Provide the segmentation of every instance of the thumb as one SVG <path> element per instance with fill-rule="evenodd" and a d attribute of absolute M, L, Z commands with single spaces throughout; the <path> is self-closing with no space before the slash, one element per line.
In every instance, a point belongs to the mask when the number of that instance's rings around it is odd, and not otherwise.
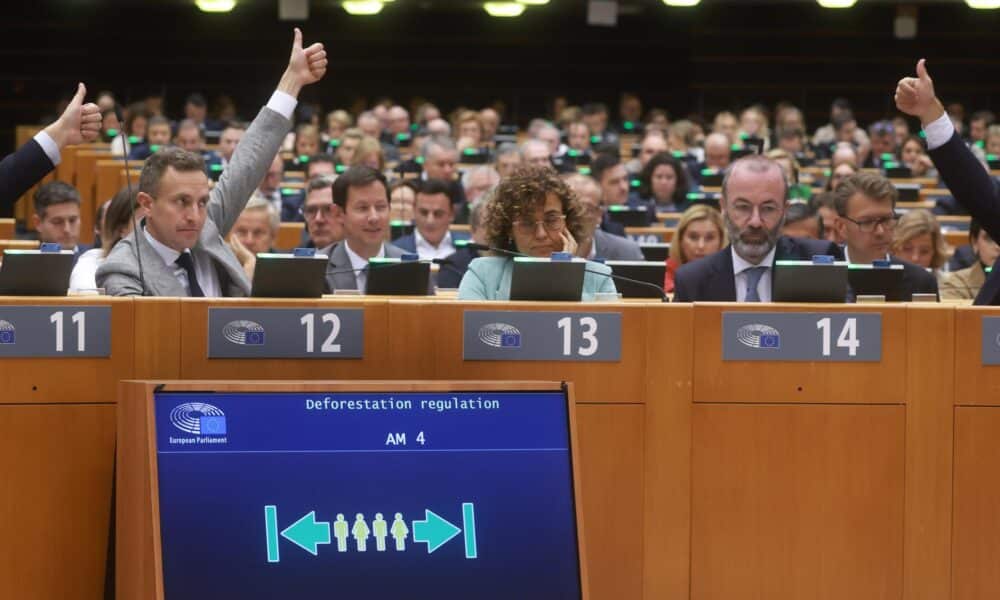
<path fill-rule="evenodd" d="M 925 65 L 926 60 L 922 58 L 918 62 L 916 67 L 916 71 L 918 76 L 920 80 L 925 81 L 931 80 Z"/>
<path fill-rule="evenodd" d="M 294 32 L 293 49 L 302 49 L 302 34 L 300 28 L 294 28 Z"/>
<path fill-rule="evenodd" d="M 75 95 L 70 102 L 69 106 L 77 107 L 81 106 L 84 98 L 86 94 L 86 86 L 82 83 L 78 83 L 78 87 L 77 91 Z"/>

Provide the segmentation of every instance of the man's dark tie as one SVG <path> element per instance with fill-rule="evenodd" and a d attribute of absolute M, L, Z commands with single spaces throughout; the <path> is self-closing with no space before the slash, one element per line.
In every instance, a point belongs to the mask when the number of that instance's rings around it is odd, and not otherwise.
<path fill-rule="evenodd" d="M 201 288 L 197 280 L 193 259 L 190 252 L 182 252 L 175 262 L 176 264 L 184 269 L 187 275 L 189 286 L 189 293 L 190 297 L 204 297 L 204 293 Z"/>

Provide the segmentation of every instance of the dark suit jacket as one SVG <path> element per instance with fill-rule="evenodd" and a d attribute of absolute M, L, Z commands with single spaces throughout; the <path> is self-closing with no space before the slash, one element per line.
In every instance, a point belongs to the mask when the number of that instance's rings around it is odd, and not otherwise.
<path fill-rule="evenodd" d="M 462 278 L 472 260 L 481 256 L 479 251 L 465 247 L 459 249 L 454 253 L 446 258 L 451 264 L 441 266 L 437 276 L 437 286 L 440 288 L 458 288 Z"/>
<path fill-rule="evenodd" d="M 957 202 L 961 204 L 994 240 L 1000 239 L 1000 192 L 993 180 L 965 144 L 956 132 L 947 143 L 940 147 L 928 152 L 944 182 Z M 1000 260 L 998 260 L 975 300 L 975 305 L 1000 305 Z"/>
<path fill-rule="evenodd" d="M 411 233 L 392 240 L 392 244 L 399 248 L 411 253 L 415 253 L 417 252 L 415 244 L 415 233 Z"/>
<path fill-rule="evenodd" d="M 918 265 L 894 257 L 890 257 L 890 262 L 895 265 L 902 265 L 904 268 L 902 284 L 903 297 L 904 301 L 909 301 L 914 293 L 919 293 L 938 294 L 938 286 L 937 279 L 934 275 Z M 855 293 L 849 286 L 848 291 L 848 302 L 855 302 Z"/>
<path fill-rule="evenodd" d="M 40 145 L 33 138 L 0 162 L 0 216 L 8 216 L 12 215 L 13 206 L 17 199 L 55 167 Z"/>
<path fill-rule="evenodd" d="M 607 213 L 605 213 L 599 228 L 608 233 L 622 237 L 626 237 L 625 225 L 612 221 Z"/>
<path fill-rule="evenodd" d="M 714 301 L 719 302 L 737 302 L 737 297 L 732 259 L 732 247 L 728 246 L 717 253 L 699 260 L 685 264 L 678 269 L 675 277 L 674 302 Z M 837 245 L 831 242 L 782 236 L 777 240 L 775 260 L 811 260 L 814 255 L 832 255 L 837 260 L 843 260 L 843 252 Z"/>

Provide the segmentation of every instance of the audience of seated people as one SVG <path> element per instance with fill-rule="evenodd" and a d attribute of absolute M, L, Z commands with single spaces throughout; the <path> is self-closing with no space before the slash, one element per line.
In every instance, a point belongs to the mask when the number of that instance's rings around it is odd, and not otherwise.
<path fill-rule="evenodd" d="M 445 120 L 435 105 L 417 106 L 415 122 L 406 108 L 384 101 L 354 119 L 346 110 L 329 111 L 321 131 L 319 106 L 298 112 L 290 156 L 277 152 L 249 202 L 230 226 L 239 246 L 251 254 L 272 250 L 281 221 L 304 221 L 303 243 L 329 253 L 328 289 L 364 288 L 360 261 L 410 250 L 424 259 L 452 257 L 466 250 L 455 245 L 451 225 L 470 222 L 472 205 L 480 206 L 481 217 L 474 228 L 486 238 L 496 231 L 489 220 L 507 214 L 510 247 L 543 248 L 572 245 L 579 257 L 641 259 L 641 251 L 608 216 L 609 206 L 645 207 L 650 225 L 660 213 L 686 211 L 677 227 L 666 282 L 672 288 L 676 271 L 677 300 L 720 299 L 769 301 L 772 263 L 777 259 L 828 253 L 861 264 L 883 259 L 904 265 L 907 293 L 936 293 L 939 278 L 943 292 L 969 294 L 974 285 L 962 281 L 991 263 L 989 235 L 979 226 L 969 242 L 979 260 L 953 274 L 946 273 L 950 254 L 934 215 L 962 209 L 942 201 L 932 212 L 912 210 L 896 217 L 897 190 L 883 175 L 894 165 L 906 167 L 913 177 L 937 179 L 938 172 L 922 136 L 912 135 L 907 117 L 892 114 L 863 128 L 843 98 L 831 104 L 830 120 L 809 139 L 802 110 L 781 102 L 772 113 L 760 104 L 744 108 L 737 119 L 731 111 L 718 111 L 706 137 L 700 115 L 669 122 L 665 112 L 654 108 L 642 119 L 640 98 L 623 93 L 619 121 L 610 124 L 608 108 L 600 103 L 564 107 L 562 130 L 548 120 L 536 119 L 519 145 L 496 138 L 503 116 L 495 108 L 455 110 Z M 241 121 L 210 118 L 203 96 L 191 94 L 173 134 L 170 121 L 142 102 L 127 105 L 125 137 L 108 135 L 113 151 L 141 161 L 171 146 L 201 155 L 212 180 L 229 168 L 248 129 Z M 973 113 L 966 143 L 981 146 L 980 160 L 1000 152 L 1000 129 L 990 112 Z M 546 216 L 550 192 L 561 204 L 566 222 L 561 235 L 543 225 L 519 238 L 513 222 L 535 210 Z M 721 214 L 689 203 L 689 191 L 697 190 L 703 173 L 725 175 Z M 517 180 L 547 192 L 531 206 L 518 204 L 516 219 L 495 204 L 512 199 L 505 182 L 530 170 L 534 176 Z M 36 199 L 38 238 L 78 249 L 79 198 L 76 194 L 77 232 L 70 246 L 52 232 L 50 211 L 63 209 Z M 138 205 L 152 216 L 146 235 L 169 247 L 157 237 L 155 195 L 138 196 Z M 346 185 L 338 202 L 335 182 L 348 171 L 357 179 L 363 168 L 384 177 Z M 102 93 L 105 134 L 115 133 L 114 96 Z M 745 144 L 772 148 L 767 157 L 735 160 Z M 390 221 L 412 222 L 412 232 L 390 242 Z M 501 284 L 508 268 L 486 261 L 481 268 Z M 562 201 L 562 189 L 546 181 L 561 172 L 574 202 Z M 217 281 L 209 275 L 208 289 L 223 296 L 235 281 Z M 461 164 L 466 150 L 487 158 L 487 165 Z M 349 211 L 362 189 L 368 217 Z M 288 171 L 302 172 L 306 182 L 283 185 Z M 205 131 L 219 133 L 217 152 L 206 147 Z M 187 293 L 187 269 L 176 267 L 177 278 Z M 135 287 L 112 276 L 110 280 L 131 294 Z M 497 288 L 477 291 L 489 297 L 503 296 Z M 784 180 L 783 196 L 773 178 L 779 172 Z M 93 257 L 102 258 L 111 248 L 96 248 Z M 195 257 L 195 274 L 207 268 Z M 802 167 L 827 158 L 816 170 Z M 619 154 L 639 150 L 626 162 Z M 179 170 L 168 165 L 160 177 Z M 598 281 L 587 294 L 606 286 Z M 573 243 L 555 243 L 569 235 Z"/>

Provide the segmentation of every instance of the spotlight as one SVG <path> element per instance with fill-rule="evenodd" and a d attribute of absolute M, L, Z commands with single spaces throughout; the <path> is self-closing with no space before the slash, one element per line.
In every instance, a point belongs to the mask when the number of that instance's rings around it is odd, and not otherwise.
<path fill-rule="evenodd" d="M 383 2 L 380 0 L 344 0 L 342 3 L 344 10 L 351 15 L 372 15 L 377 14 L 383 9 Z"/>

